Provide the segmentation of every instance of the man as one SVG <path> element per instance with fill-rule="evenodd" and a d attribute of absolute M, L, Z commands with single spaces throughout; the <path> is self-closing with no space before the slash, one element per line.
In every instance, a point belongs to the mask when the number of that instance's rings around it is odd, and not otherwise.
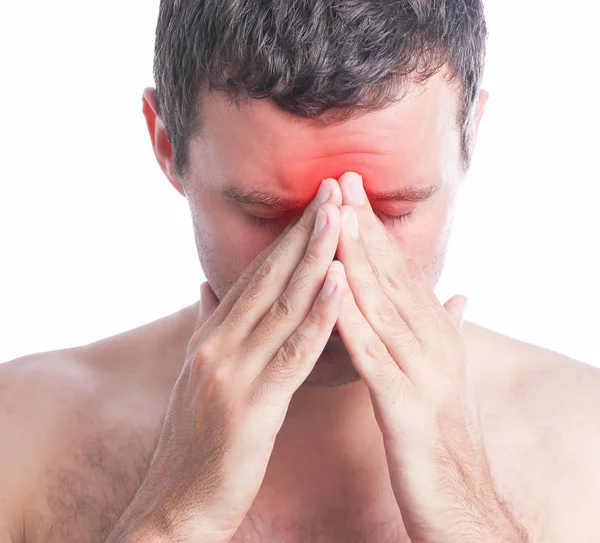
<path fill-rule="evenodd" d="M 578 361 L 463 321 L 465 298 L 457 295 L 442 305 L 432 293 L 442 270 L 456 195 L 467 172 L 488 94 L 480 89 L 486 33 L 481 1 L 401 0 L 397 2 L 309 0 L 262 2 L 258 0 L 163 0 L 160 5 L 155 58 L 156 89 L 144 90 L 143 108 L 156 158 L 168 179 L 190 204 L 199 255 L 206 277 L 200 302 L 159 320 L 89 345 L 23 357 L 0 366 L 0 541 L 5 542 L 148 542 L 152 541 L 245 542 L 583 542 L 600 540 L 599 504 L 599 371 Z"/>

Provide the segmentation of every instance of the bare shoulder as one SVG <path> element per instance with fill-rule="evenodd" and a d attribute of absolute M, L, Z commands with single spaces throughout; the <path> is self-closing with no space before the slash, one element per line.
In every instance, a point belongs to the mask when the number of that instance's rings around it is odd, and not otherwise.
<path fill-rule="evenodd" d="M 59 454 L 61 446 L 68 442 L 76 426 L 76 414 L 80 412 L 85 397 L 89 400 L 95 396 L 96 382 L 88 367 L 76 359 L 69 350 L 28 355 L 0 365 L 0 470 L 0 503 L 2 535 L 11 529 L 14 541 L 21 541 L 15 531 L 22 529 L 20 519 L 40 477 L 40 473 L 51 459 Z"/>
<path fill-rule="evenodd" d="M 172 387 L 181 370 L 189 338 L 193 330 L 197 308 L 195 304 L 176 313 L 99 341 L 78 347 L 28 355 L 0 365 L 0 520 L 0 541 L 22 542 L 27 531 L 27 542 L 81 541 L 99 541 L 127 505 L 143 479 L 162 426 L 162 420 Z"/>
<path fill-rule="evenodd" d="M 182 364 L 186 346 L 187 321 L 177 314 L 85 346 L 28 355 L 0 365 L 0 518 L 0 541 L 22 542 L 25 529 L 28 541 L 95 541 L 118 517 L 143 479 L 157 439 L 170 392 Z"/>
<path fill-rule="evenodd" d="M 466 331 L 471 357 L 475 361 L 473 368 L 474 377 L 483 391 L 499 390 L 498 394 L 489 394 L 493 408 L 510 407 L 527 412 L 535 419 L 548 419 L 548 415 L 557 411 L 568 417 L 577 416 L 579 421 L 587 420 L 592 424 L 597 424 L 597 409 L 600 405 L 600 369 L 590 364 L 540 346 L 516 339 L 471 323 L 466 323 Z M 559 422 L 555 418 L 551 422 Z"/>
<path fill-rule="evenodd" d="M 524 522 L 530 526 L 536 541 L 557 541 L 551 534 L 563 534 L 563 540 L 600 541 L 600 526 L 596 513 L 600 505 L 597 489 L 600 485 L 600 460 L 597 452 L 600 445 L 600 369 L 557 352 L 509 337 L 469 323 L 467 334 L 475 363 L 476 381 L 480 383 L 479 391 L 482 429 L 497 482 L 502 494 L 519 509 Z"/>

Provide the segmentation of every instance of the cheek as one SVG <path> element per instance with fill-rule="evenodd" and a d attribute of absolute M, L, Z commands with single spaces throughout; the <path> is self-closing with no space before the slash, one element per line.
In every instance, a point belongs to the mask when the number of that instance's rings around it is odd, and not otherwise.
<path fill-rule="evenodd" d="M 448 208 L 441 206 L 424 212 L 405 225 L 395 229 L 388 228 L 389 232 L 400 241 L 420 268 L 431 287 L 435 288 L 441 274 L 445 258 L 449 237 L 450 229 Z"/>
<path fill-rule="evenodd" d="M 225 206 L 213 202 L 213 206 L 205 204 L 195 206 L 192 212 L 196 245 L 202 269 L 216 294 L 221 299 L 237 280 L 249 264 L 277 237 L 277 233 L 254 227 L 238 212 L 233 212 Z"/>

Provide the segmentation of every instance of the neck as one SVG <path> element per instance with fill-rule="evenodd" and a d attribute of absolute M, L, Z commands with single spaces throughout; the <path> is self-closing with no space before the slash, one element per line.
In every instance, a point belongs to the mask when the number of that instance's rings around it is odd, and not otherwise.
<path fill-rule="evenodd" d="M 294 395 L 281 430 L 278 434 L 261 493 L 277 496 L 285 502 L 281 504 L 283 511 L 308 511 L 312 508 L 315 514 L 328 503 L 336 507 L 344 504 L 360 510 L 393 501 L 381 433 L 375 419 L 368 390 L 364 382 L 359 381 L 337 388 L 315 388 L 303 386 Z"/>

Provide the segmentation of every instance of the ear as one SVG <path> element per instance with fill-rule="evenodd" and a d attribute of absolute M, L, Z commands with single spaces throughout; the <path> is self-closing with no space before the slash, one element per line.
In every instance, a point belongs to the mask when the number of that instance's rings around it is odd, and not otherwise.
<path fill-rule="evenodd" d="M 174 173 L 172 160 L 173 154 L 172 147 L 167 135 L 163 122 L 158 112 L 155 89 L 150 87 L 144 90 L 143 95 L 143 113 L 145 117 L 153 148 L 157 160 L 161 168 L 165 175 L 178 192 L 185 197 L 185 191 L 181 183 Z"/>
<path fill-rule="evenodd" d="M 470 150 L 470 155 L 471 157 L 474 151 L 479 129 L 480 123 L 484 113 L 487 102 L 489 98 L 489 94 L 485 89 L 480 89 L 478 97 L 477 102 L 475 106 L 474 118 L 474 122 L 472 128 L 473 133 L 470 142 L 471 149 Z"/>

